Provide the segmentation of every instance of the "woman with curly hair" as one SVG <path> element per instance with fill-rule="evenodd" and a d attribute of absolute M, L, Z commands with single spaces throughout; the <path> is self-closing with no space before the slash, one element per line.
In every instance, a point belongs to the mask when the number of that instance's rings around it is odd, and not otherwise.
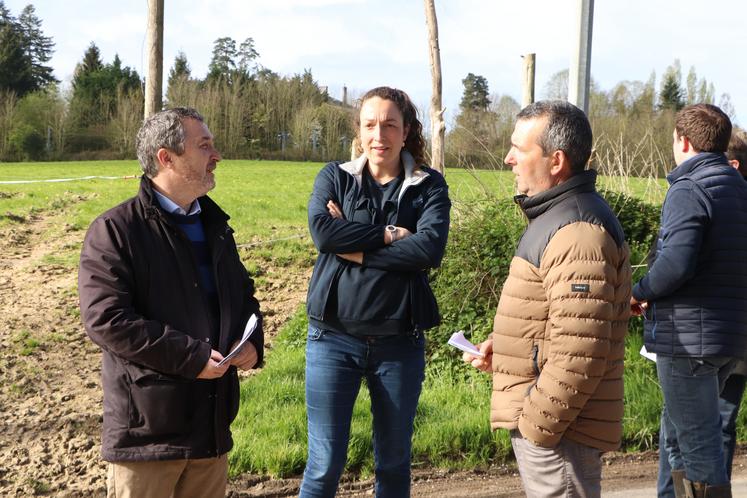
<path fill-rule="evenodd" d="M 404 91 L 382 86 L 367 92 L 362 98 L 356 125 L 361 155 L 348 163 L 329 162 L 316 178 L 308 209 L 310 233 L 319 252 L 309 287 L 307 305 L 309 324 L 306 357 L 306 395 L 309 454 L 300 493 L 301 498 L 334 496 L 345 465 L 353 407 L 363 379 L 367 383 L 371 400 L 377 498 L 409 497 L 411 442 L 414 418 L 424 376 L 424 331 L 439 324 L 438 308 L 428 282 L 427 271 L 440 265 L 448 235 L 450 203 L 447 186 L 441 174 L 423 165 L 425 142 L 415 106 Z"/>

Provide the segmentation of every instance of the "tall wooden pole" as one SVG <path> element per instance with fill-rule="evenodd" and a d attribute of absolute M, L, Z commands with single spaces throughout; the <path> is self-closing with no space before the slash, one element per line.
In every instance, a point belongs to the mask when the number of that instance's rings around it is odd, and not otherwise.
<path fill-rule="evenodd" d="M 161 110 L 162 106 L 163 53 L 164 0 L 148 0 L 148 15 L 147 38 L 146 44 L 148 53 L 148 75 L 145 82 L 145 108 L 144 115 L 146 118 L 152 114 Z"/>
<path fill-rule="evenodd" d="M 577 35 L 576 49 L 573 53 L 569 73 L 568 101 L 580 108 L 588 115 L 589 105 L 590 72 L 591 58 L 594 0 L 577 0 L 576 29 L 573 33 Z"/>
<path fill-rule="evenodd" d="M 536 57 L 534 53 L 531 53 L 526 55 L 522 56 L 524 65 L 523 66 L 523 74 L 524 78 L 523 83 L 523 91 L 521 109 L 531 104 L 535 101 L 535 65 Z"/>
<path fill-rule="evenodd" d="M 442 78 L 437 21 L 434 0 L 425 0 L 426 21 L 429 34 L 429 46 L 432 80 L 432 93 L 430 107 L 430 117 L 432 134 L 431 167 L 440 172 L 444 173 L 444 149 L 445 123 L 443 117 L 445 110 L 442 106 Z"/>

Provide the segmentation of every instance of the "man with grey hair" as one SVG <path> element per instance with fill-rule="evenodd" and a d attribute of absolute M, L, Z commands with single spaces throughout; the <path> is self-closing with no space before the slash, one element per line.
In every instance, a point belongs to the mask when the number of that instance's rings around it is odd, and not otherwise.
<path fill-rule="evenodd" d="M 528 498 L 561 497 L 595 498 L 601 496 L 601 453 L 619 448 L 622 434 L 624 338 L 630 313 L 631 269 L 623 231 L 614 213 L 595 189 L 596 171 L 585 169 L 591 153 L 592 130 L 583 111 L 563 101 L 540 101 L 520 111 L 505 161 L 513 169 L 519 193 L 515 199 L 530 221 L 520 240 L 498 303 L 492 335 L 479 346 L 482 357 L 466 353 L 463 359 L 477 368 L 493 374 L 491 424 L 493 429 L 510 429 L 513 449 Z"/>
<path fill-rule="evenodd" d="M 215 186 L 214 169 L 221 158 L 203 118 L 194 109 L 178 108 L 156 113 L 145 120 L 137 136 L 137 156 L 144 172 L 138 194 L 94 219 L 86 235 L 80 259 L 79 284 L 81 315 L 89 337 L 102 348 L 102 384 L 104 395 L 102 455 L 109 462 L 107 485 L 109 497 L 174 498 L 225 496 L 227 477 L 227 452 L 232 448 L 230 425 L 239 407 L 238 369 L 252 369 L 263 360 L 263 338 L 259 305 L 254 296 L 254 286 L 239 257 L 227 216 L 206 194 Z M 258 317 L 257 327 L 249 341 L 228 362 L 220 362 L 237 345 L 252 314 Z"/>

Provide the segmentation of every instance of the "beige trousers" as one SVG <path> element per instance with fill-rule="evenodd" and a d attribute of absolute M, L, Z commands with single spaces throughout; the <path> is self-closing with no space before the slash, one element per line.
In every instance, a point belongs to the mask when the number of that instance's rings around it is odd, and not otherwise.
<path fill-rule="evenodd" d="M 599 498 L 601 494 L 601 450 L 570 441 L 563 438 L 556 448 L 544 448 L 537 446 L 523 438 L 517 429 L 511 432 L 511 441 L 527 498 Z"/>
<path fill-rule="evenodd" d="M 107 480 L 107 498 L 225 498 L 228 466 L 226 454 L 216 458 L 135 462 L 118 462 L 109 464 Z"/>

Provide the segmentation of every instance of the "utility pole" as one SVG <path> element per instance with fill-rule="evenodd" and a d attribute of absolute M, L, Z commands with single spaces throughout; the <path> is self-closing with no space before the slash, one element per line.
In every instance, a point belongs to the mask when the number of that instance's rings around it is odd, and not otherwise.
<path fill-rule="evenodd" d="M 521 109 L 535 102 L 535 68 L 536 54 L 531 53 L 523 56 L 523 74 L 524 78 L 523 83 L 523 89 Z"/>
<path fill-rule="evenodd" d="M 164 0 L 148 0 L 148 15 L 147 38 L 146 44 L 148 53 L 148 75 L 145 82 L 145 106 L 144 117 L 147 117 L 161 110 L 162 106 L 163 53 Z"/>
<path fill-rule="evenodd" d="M 574 32 L 577 36 L 576 50 L 572 55 L 569 74 L 568 101 L 580 108 L 588 115 L 589 105 L 590 72 L 591 58 L 594 0 L 576 0 L 577 4 L 576 21 L 576 28 Z"/>
<path fill-rule="evenodd" d="M 429 34 L 429 46 L 432 80 L 432 93 L 430 106 L 431 136 L 432 143 L 431 154 L 431 167 L 443 174 L 444 170 L 444 149 L 445 123 L 443 117 L 445 110 L 442 106 L 442 79 L 438 30 L 434 0 L 425 0 L 426 21 Z"/>

